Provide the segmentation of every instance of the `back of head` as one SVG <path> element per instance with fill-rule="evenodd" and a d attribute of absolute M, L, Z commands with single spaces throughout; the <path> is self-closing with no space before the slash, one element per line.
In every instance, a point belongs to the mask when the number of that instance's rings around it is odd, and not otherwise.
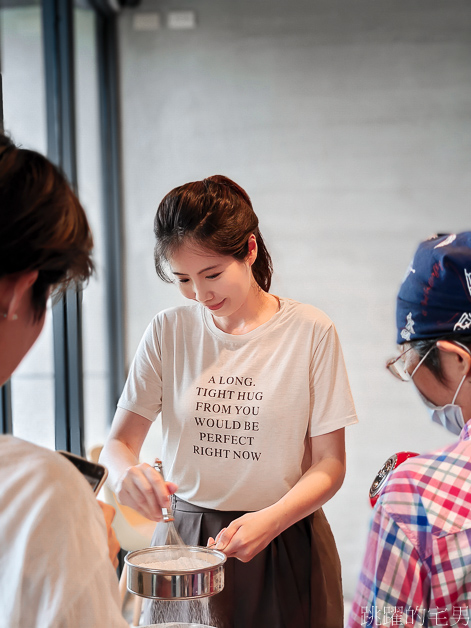
<path fill-rule="evenodd" d="M 396 311 L 397 333 L 397 343 L 402 344 L 406 342 L 412 343 L 419 355 L 423 356 L 436 341 L 442 339 L 458 341 L 466 345 L 471 345 L 471 231 L 455 234 L 435 235 L 420 244 L 410 264 L 398 294 Z M 440 375 L 438 356 L 432 354 L 426 363 L 436 374 Z"/>
<path fill-rule="evenodd" d="M 154 231 L 156 238 L 154 254 L 155 265 L 158 276 L 165 281 L 172 282 L 165 269 L 166 263 L 171 255 L 185 241 L 191 240 L 194 244 L 222 256 L 231 256 L 240 261 L 244 260 L 248 254 L 248 241 L 251 234 L 255 235 L 258 247 L 257 258 L 252 268 L 255 279 L 262 289 L 268 291 L 271 283 L 272 269 L 271 259 L 258 227 L 258 220 L 249 197 L 241 187 L 227 177 L 216 175 L 203 180 L 189 183 L 174 189 L 166 195 L 159 205 L 154 222 Z"/>
<path fill-rule="evenodd" d="M 65 288 L 70 282 L 78 283 L 87 280 L 93 271 L 91 256 L 93 241 L 85 212 L 61 171 L 46 158 L 35 151 L 17 148 L 9 138 L 0 133 L 0 278 L 34 270 L 38 271 L 38 277 L 33 286 L 32 296 L 35 318 L 43 314 L 50 288 Z"/>

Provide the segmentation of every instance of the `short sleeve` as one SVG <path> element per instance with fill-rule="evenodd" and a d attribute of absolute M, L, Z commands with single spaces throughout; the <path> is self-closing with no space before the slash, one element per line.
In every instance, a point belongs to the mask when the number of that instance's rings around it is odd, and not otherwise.
<path fill-rule="evenodd" d="M 133 360 L 124 388 L 117 405 L 122 408 L 140 415 L 154 422 L 162 408 L 162 370 L 161 347 L 159 340 L 160 325 L 157 316 L 148 326 L 141 340 Z"/>
<path fill-rule="evenodd" d="M 342 348 L 335 327 L 332 323 L 328 328 L 318 344 L 314 349 L 310 367 L 310 436 L 313 437 L 328 433 L 358 422 L 349 383 Z"/>
<path fill-rule="evenodd" d="M 412 627 L 428 625 L 424 623 L 425 612 L 429 605 L 430 587 L 430 573 L 409 538 L 382 506 L 380 501 L 375 509 L 368 537 L 363 565 L 346 628 L 358 628 L 366 626 L 377 626 L 406 625 Z"/>

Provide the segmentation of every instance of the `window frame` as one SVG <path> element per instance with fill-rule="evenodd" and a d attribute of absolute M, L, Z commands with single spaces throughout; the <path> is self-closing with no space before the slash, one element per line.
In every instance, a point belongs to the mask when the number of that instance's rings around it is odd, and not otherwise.
<path fill-rule="evenodd" d="M 121 155 L 119 129 L 119 79 L 117 32 L 117 14 L 105 6 L 97 5 L 89 8 L 96 13 L 96 40 L 98 56 L 98 82 L 102 185 L 102 213 L 106 226 L 105 257 L 109 271 L 105 280 L 107 331 L 106 346 L 109 381 L 107 394 L 109 419 L 110 424 L 125 378 L 123 300 L 122 239 L 122 196 L 120 186 Z M 49 159 L 63 170 L 72 186 L 77 190 L 77 165 L 74 42 L 74 5 L 68 0 L 42 0 L 43 46 L 46 93 L 47 153 Z M 84 456 L 84 397 L 82 331 L 82 302 L 80 289 L 69 289 L 59 302 L 53 306 L 54 375 L 55 401 L 55 447 Z M 0 431 L 5 434 L 12 433 L 13 427 L 11 382 L 7 382 L 0 390 Z M 0 115 L 2 105 L 0 75 Z"/>

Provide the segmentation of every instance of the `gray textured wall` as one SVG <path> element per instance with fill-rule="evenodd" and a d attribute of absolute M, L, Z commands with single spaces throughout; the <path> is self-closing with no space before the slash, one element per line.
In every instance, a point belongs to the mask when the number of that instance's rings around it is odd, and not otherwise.
<path fill-rule="evenodd" d="M 144 0 L 138 13 L 160 13 L 161 29 L 148 32 L 135 30 L 135 11 L 126 12 L 120 17 L 127 295 L 127 351 L 130 360 L 145 327 L 156 311 L 181 301 L 174 287 L 161 285 L 154 275 L 152 259 L 152 219 L 159 200 L 173 186 L 219 172 L 236 179 L 250 193 L 275 264 L 273 292 L 317 305 L 334 319 L 342 341 L 361 424 L 348 430 L 348 476 L 342 489 L 326 509 L 338 541 L 343 566 L 346 598 L 351 598 L 362 558 L 370 512 L 366 492 L 379 467 L 391 453 L 405 449 L 424 451 L 451 440 L 447 433 L 430 424 L 412 386 L 395 381 L 384 369 L 384 360 L 395 351 L 394 308 L 395 293 L 417 243 L 432 233 L 469 229 L 471 165 L 471 4 L 466 0 L 289 0 L 238 0 Z M 168 10 L 192 9 L 197 13 L 197 28 L 175 32 L 164 25 Z"/>

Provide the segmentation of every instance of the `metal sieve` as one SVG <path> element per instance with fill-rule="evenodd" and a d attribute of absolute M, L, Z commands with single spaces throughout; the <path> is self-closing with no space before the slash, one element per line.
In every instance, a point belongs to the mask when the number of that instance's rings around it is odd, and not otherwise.
<path fill-rule="evenodd" d="M 227 558 L 221 551 L 204 547 L 167 545 L 163 546 L 151 547 L 131 552 L 126 555 L 125 560 L 127 567 L 127 589 L 133 593 L 146 598 L 166 600 L 182 600 L 206 597 L 219 593 L 224 588 L 224 564 Z M 150 563 L 163 563 L 180 558 L 182 555 L 203 561 L 208 564 L 193 570 L 183 569 L 175 569 L 147 567 Z"/>

